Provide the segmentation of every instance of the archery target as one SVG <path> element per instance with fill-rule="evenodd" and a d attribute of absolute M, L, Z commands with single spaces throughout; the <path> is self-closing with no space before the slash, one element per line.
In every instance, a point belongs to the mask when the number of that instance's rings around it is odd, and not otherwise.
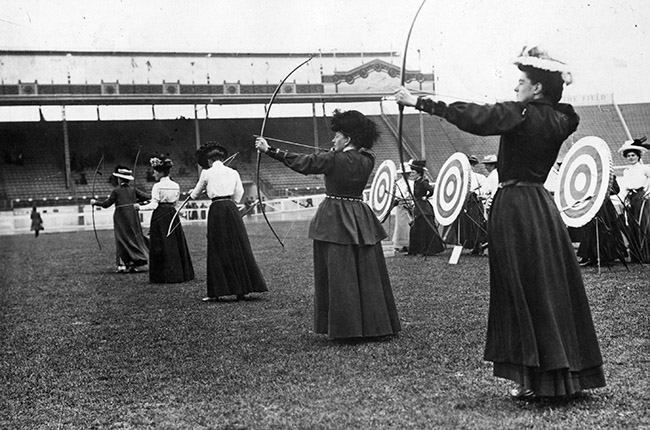
<path fill-rule="evenodd" d="M 434 192 L 434 212 L 437 220 L 441 225 L 446 226 L 451 225 L 462 211 L 464 205 L 469 191 L 470 181 L 471 166 L 466 155 L 462 153 L 454 153 L 443 165 L 438 175 Z"/>
<path fill-rule="evenodd" d="M 392 160 L 385 160 L 379 167 L 376 172 L 370 189 L 369 202 L 371 208 L 379 220 L 383 221 L 385 217 L 389 214 L 393 204 L 395 188 L 396 166 Z"/>
<path fill-rule="evenodd" d="M 554 198 L 563 220 L 567 226 L 576 228 L 587 224 L 596 214 L 600 209 L 605 199 L 609 197 L 609 190 L 611 182 L 612 162 L 610 150 L 606 142 L 600 138 L 593 136 L 589 136 L 581 139 L 573 145 L 565 157 L 559 172 L 557 187 Z"/>

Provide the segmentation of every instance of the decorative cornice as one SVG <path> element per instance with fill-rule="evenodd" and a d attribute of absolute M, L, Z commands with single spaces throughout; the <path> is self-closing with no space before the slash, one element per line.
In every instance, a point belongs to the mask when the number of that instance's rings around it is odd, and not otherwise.
<path fill-rule="evenodd" d="M 333 75 L 322 75 L 321 83 L 328 84 L 339 84 L 343 82 L 351 85 L 359 78 L 366 79 L 372 73 L 386 73 L 392 78 L 398 78 L 400 75 L 400 68 L 394 65 L 380 59 L 374 59 L 374 60 L 347 71 L 335 71 Z M 405 81 L 409 83 L 415 80 L 419 82 L 433 81 L 435 75 L 431 74 L 425 74 L 418 70 L 412 70 L 410 71 L 405 71 Z"/>

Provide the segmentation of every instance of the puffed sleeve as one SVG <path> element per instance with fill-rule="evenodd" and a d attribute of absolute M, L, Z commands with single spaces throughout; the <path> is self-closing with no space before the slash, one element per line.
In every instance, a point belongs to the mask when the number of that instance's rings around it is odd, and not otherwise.
<path fill-rule="evenodd" d="M 205 189 L 207 185 L 207 175 L 206 170 L 202 170 L 198 181 L 191 193 L 191 197 L 192 199 L 196 199 Z"/>
<path fill-rule="evenodd" d="M 235 188 L 233 194 L 232 199 L 235 203 L 239 203 L 241 200 L 244 194 L 244 190 L 242 182 L 239 174 L 237 171 L 233 171 L 236 178 Z"/>

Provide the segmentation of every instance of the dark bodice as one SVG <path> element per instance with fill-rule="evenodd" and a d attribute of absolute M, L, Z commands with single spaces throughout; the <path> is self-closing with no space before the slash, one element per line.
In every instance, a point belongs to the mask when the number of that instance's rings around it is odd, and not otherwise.
<path fill-rule="evenodd" d="M 360 245 L 364 246 L 373 245 L 386 238 L 386 234 L 381 224 L 367 204 L 361 201 L 362 194 L 374 166 L 374 156 L 371 152 L 353 150 L 344 152 L 332 152 L 313 154 L 282 153 L 269 155 L 281 161 L 293 170 L 303 174 L 324 174 L 326 194 L 332 196 L 357 198 L 357 200 L 326 198 L 319 206 L 316 214 L 312 220 L 309 231 L 309 237 L 315 240 L 350 245 Z"/>
<path fill-rule="evenodd" d="M 478 135 L 501 135 L 498 159 L 497 163 L 500 181 L 514 180 L 543 183 L 555 162 L 562 143 L 577 129 L 579 118 L 571 105 L 563 104 L 554 105 L 546 99 L 538 99 L 526 103 L 520 102 L 507 102 L 487 105 L 459 102 L 441 108 L 440 103 L 436 104 L 434 114 L 441 116 L 462 130 Z"/>
<path fill-rule="evenodd" d="M 324 174 L 325 189 L 328 195 L 352 197 L 361 197 L 365 188 L 374 165 L 374 155 L 369 152 L 353 150 L 344 152 L 326 152 L 315 154 L 307 154 L 287 153 L 282 161 L 294 171 L 304 174 Z"/>

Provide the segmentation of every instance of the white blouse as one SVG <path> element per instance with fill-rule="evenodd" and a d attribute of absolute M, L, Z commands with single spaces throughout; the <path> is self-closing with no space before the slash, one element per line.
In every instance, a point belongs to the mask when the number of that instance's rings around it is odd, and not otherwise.
<path fill-rule="evenodd" d="M 140 206 L 140 210 L 153 210 L 157 208 L 160 203 L 176 203 L 180 196 L 180 188 L 179 184 L 173 181 L 168 177 L 161 177 L 159 181 L 153 185 L 151 192 L 152 199 L 148 204 Z"/>
<path fill-rule="evenodd" d="M 220 161 L 215 161 L 211 167 L 202 171 L 198 181 L 191 193 L 191 198 L 196 199 L 204 190 L 210 199 L 217 197 L 228 196 L 236 203 L 240 201 L 244 193 L 243 187 L 239 173 L 235 170 L 226 166 Z"/>
<path fill-rule="evenodd" d="M 638 162 L 624 170 L 623 177 L 618 179 L 621 190 L 621 194 L 626 194 L 628 190 L 634 189 L 643 188 L 647 191 L 650 184 L 650 166 Z"/>

